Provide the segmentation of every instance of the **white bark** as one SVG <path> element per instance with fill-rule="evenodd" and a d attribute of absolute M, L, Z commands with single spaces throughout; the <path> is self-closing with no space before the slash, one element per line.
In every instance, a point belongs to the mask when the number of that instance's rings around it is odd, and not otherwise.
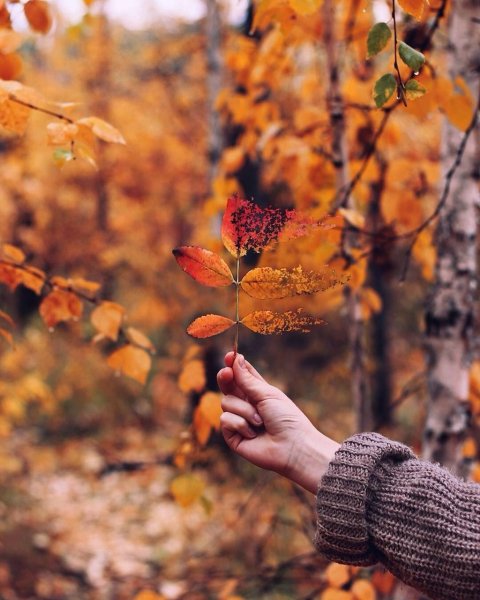
<path fill-rule="evenodd" d="M 463 154 L 462 160 L 451 181 L 450 193 L 440 217 L 437 232 L 437 257 L 435 281 L 426 309 L 426 346 L 429 398 L 423 450 L 424 457 L 443 464 L 459 475 L 462 471 L 461 445 L 468 428 L 469 418 L 468 392 L 469 388 L 469 370 L 472 359 L 471 345 L 474 325 L 477 260 L 477 211 L 479 204 L 479 192 L 475 174 L 478 165 L 474 140 L 472 135 Z M 478 68 L 480 64 L 480 26 L 473 20 L 478 10 L 477 0 L 458 0 L 454 5 L 449 24 L 449 67 L 451 79 L 462 76 L 476 98 L 478 87 Z M 446 120 L 443 135 L 443 172 L 447 171 L 452 165 L 464 134 Z"/>

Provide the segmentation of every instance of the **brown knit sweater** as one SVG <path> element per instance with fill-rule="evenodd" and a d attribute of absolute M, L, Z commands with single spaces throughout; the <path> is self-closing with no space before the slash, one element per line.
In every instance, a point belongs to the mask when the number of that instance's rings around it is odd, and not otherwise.
<path fill-rule="evenodd" d="M 379 561 L 404 582 L 427 594 L 435 600 L 480 600 L 480 485 L 459 480 L 439 466 L 417 459 L 408 447 L 374 433 L 354 435 L 342 444 L 321 481 L 317 497 L 318 525 L 315 542 L 319 551 L 331 561 L 356 565 L 371 565 Z"/>

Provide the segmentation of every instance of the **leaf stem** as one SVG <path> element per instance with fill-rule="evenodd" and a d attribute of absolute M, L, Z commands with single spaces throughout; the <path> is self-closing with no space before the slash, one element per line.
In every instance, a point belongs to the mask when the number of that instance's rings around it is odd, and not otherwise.
<path fill-rule="evenodd" d="M 236 288 L 235 316 L 236 325 L 235 329 L 234 350 L 234 354 L 236 358 L 238 350 L 239 328 L 239 297 L 240 279 L 239 275 L 240 271 L 240 259 L 237 255 L 236 264 L 236 278 L 235 282 Z"/>

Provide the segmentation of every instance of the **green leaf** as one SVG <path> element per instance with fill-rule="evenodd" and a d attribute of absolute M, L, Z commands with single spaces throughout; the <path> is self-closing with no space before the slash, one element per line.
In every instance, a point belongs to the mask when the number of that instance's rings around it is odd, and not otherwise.
<path fill-rule="evenodd" d="M 381 107 L 390 99 L 397 87 L 397 83 L 395 77 L 391 74 L 385 74 L 377 80 L 374 87 L 373 96 L 377 108 Z"/>
<path fill-rule="evenodd" d="M 420 52 L 411 47 L 404 42 L 400 42 L 398 48 L 400 57 L 404 63 L 408 65 L 415 73 L 418 73 L 425 62 L 425 56 Z"/>
<path fill-rule="evenodd" d="M 367 58 L 370 58 L 374 56 L 384 49 L 390 39 L 392 34 L 390 29 L 387 24 L 383 22 L 379 22 L 373 26 L 370 30 L 368 34 L 367 41 Z"/>
<path fill-rule="evenodd" d="M 426 92 L 426 88 L 421 85 L 415 80 L 411 78 L 405 85 L 405 96 L 407 100 L 414 100 L 419 98 L 423 96 Z"/>

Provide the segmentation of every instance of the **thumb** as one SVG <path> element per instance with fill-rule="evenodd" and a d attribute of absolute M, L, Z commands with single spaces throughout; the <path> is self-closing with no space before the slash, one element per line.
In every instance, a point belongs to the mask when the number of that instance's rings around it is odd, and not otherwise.
<path fill-rule="evenodd" d="M 238 354 L 232 366 L 236 385 L 241 389 L 251 402 L 255 403 L 270 397 L 276 396 L 275 391 L 280 395 L 280 392 L 266 382 L 242 355 Z"/>

